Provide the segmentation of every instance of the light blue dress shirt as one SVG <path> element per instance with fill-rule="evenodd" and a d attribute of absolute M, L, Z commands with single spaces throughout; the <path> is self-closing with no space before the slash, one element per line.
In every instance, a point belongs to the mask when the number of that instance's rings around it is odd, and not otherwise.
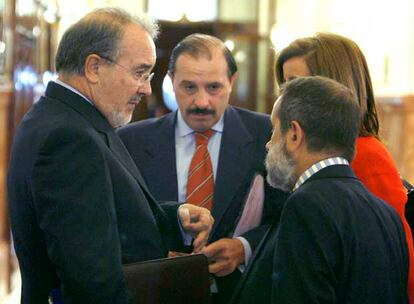
<path fill-rule="evenodd" d="M 183 118 L 179 110 L 177 113 L 177 119 L 175 131 L 175 141 L 176 161 L 177 173 L 178 195 L 178 202 L 186 202 L 186 192 L 188 173 L 190 165 L 196 146 L 194 132 L 186 123 Z M 220 119 L 212 128 L 215 132 L 209 140 L 208 145 L 208 149 L 212 163 L 214 178 L 216 181 L 217 168 L 223 128 L 223 115 Z"/>
<path fill-rule="evenodd" d="M 188 173 L 192 157 L 196 147 L 194 132 L 184 120 L 179 109 L 177 112 L 177 118 L 175 130 L 175 140 L 176 162 L 177 174 L 178 196 L 178 202 L 186 202 L 186 190 Z M 223 114 L 219 120 L 211 129 L 215 131 L 211 138 L 209 140 L 208 149 L 212 163 L 214 179 L 216 181 L 218 162 L 224 123 L 224 116 Z M 246 239 L 242 237 L 237 237 L 243 244 L 245 256 L 245 265 L 247 265 L 252 253 L 250 245 Z M 242 272 L 243 268 L 239 267 Z"/>

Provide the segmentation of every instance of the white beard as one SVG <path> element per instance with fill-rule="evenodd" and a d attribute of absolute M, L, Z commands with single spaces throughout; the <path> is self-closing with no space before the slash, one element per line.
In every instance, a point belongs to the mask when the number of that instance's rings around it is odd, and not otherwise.
<path fill-rule="evenodd" d="M 292 190 L 297 179 L 294 173 L 295 169 L 295 163 L 286 150 L 285 140 L 281 140 L 269 148 L 265 162 L 266 168 L 268 173 L 267 178 L 267 182 L 273 187 L 287 192 Z"/>
<path fill-rule="evenodd" d="M 132 113 L 128 115 L 125 114 L 121 112 L 115 112 L 111 113 L 111 118 L 108 118 L 110 124 L 115 128 L 123 126 L 127 124 L 131 121 L 132 117 Z"/>

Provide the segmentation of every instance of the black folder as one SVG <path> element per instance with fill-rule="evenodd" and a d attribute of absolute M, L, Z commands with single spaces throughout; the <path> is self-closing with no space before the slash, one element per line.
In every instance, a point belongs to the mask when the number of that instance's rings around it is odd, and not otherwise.
<path fill-rule="evenodd" d="M 179 303 L 182 304 L 190 303 L 203 304 L 211 304 L 209 275 L 207 258 L 201 254 L 195 254 L 178 257 L 153 260 L 124 265 L 123 269 L 127 282 L 129 292 L 135 303 L 156 304 L 166 303 L 171 304 Z"/>

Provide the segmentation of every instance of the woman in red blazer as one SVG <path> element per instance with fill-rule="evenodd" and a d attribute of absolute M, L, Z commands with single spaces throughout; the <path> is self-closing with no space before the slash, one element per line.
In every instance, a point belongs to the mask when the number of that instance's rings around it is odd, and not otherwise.
<path fill-rule="evenodd" d="M 347 38 L 335 34 L 319 33 L 312 37 L 308 37 L 295 40 L 278 54 L 276 62 L 276 79 L 279 85 L 295 77 L 319 75 L 333 79 L 349 87 L 355 94 L 359 101 L 361 116 L 361 122 L 359 136 L 356 142 L 356 155 L 351 165 L 356 175 L 372 193 L 376 195 L 393 206 L 399 215 L 405 229 L 410 258 L 410 263 L 408 289 L 410 303 L 414 303 L 414 261 L 413 240 L 410 227 L 405 217 L 405 206 L 407 199 L 407 195 L 399 174 L 391 155 L 379 138 L 379 125 L 371 79 L 365 57 L 355 42 Z"/>

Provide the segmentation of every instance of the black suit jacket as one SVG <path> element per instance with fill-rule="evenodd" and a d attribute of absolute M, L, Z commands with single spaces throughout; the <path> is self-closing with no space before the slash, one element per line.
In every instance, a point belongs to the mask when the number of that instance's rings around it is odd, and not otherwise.
<path fill-rule="evenodd" d="M 141 175 L 118 136 L 99 111 L 80 96 L 51 81 L 47 88 L 46 93 L 24 118 L 15 136 L 9 170 L 8 184 L 11 224 L 16 252 L 19 260 L 22 279 L 22 303 L 46 303 L 51 290 L 58 287 L 62 290 L 65 303 L 126 303 L 128 299 L 125 282 L 121 267 L 122 263 L 165 257 L 169 248 L 179 246 L 180 239 L 175 206 L 168 208 L 169 215 L 160 208 L 150 193 Z"/>
<path fill-rule="evenodd" d="M 323 169 L 312 176 L 289 197 L 281 214 L 280 224 L 276 221 L 260 244 L 256 253 L 234 295 L 232 303 L 242 304 L 247 303 L 347 303 L 351 304 L 364 303 L 407 303 L 408 253 L 403 227 L 398 216 L 392 207 L 370 193 L 354 175 L 349 166 L 335 165 Z"/>
<path fill-rule="evenodd" d="M 266 152 L 265 145 L 270 138 L 271 132 L 270 116 L 230 106 L 224 112 L 224 124 L 215 183 L 212 213 L 215 221 L 210 238 L 212 242 L 225 237 L 232 237 L 252 180 L 256 173 L 266 175 L 264 164 Z M 178 200 L 178 194 L 175 143 L 175 133 L 176 111 L 157 119 L 150 119 L 130 124 L 117 131 L 141 172 L 151 191 L 158 200 L 163 201 Z M 285 199 L 285 194 L 269 187 L 266 182 L 265 194 L 266 198 L 263 219 L 263 225 L 244 234 L 253 250 L 257 245 L 265 232 L 269 227 L 273 217 L 278 213 Z M 230 293 L 231 283 L 224 286 Z"/>

